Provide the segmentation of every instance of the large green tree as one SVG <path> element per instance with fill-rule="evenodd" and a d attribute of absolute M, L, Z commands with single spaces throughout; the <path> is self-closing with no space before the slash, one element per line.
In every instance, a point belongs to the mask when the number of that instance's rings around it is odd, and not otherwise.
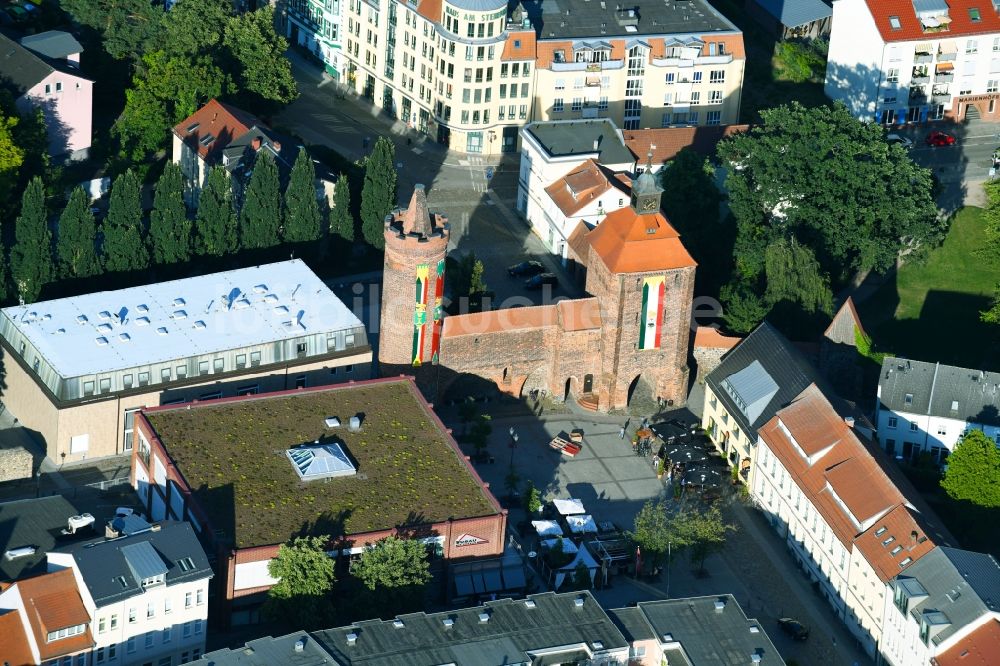
<path fill-rule="evenodd" d="M 297 628 L 314 628 L 322 625 L 329 611 L 330 605 L 329 595 L 336 580 L 334 560 L 326 554 L 326 547 L 329 542 L 329 536 L 297 537 L 288 544 L 281 545 L 277 556 L 268 562 L 268 574 L 280 580 L 268 591 L 268 599 L 265 605 L 265 614 Z"/>
<path fill-rule="evenodd" d="M 83 188 L 77 187 L 72 192 L 68 201 L 59 218 L 56 251 L 58 270 L 58 276 L 63 279 L 85 278 L 97 274 L 100 268 L 96 250 L 96 224 L 94 216 L 90 209 L 90 200 Z"/>
<path fill-rule="evenodd" d="M 321 233 L 319 204 L 316 193 L 315 178 L 315 168 L 311 157 L 305 149 L 301 148 L 291 171 L 284 198 L 283 237 L 286 242 L 298 243 L 318 240 Z"/>
<path fill-rule="evenodd" d="M 355 238 L 355 222 L 351 210 L 351 203 L 350 184 L 346 175 L 341 173 L 335 185 L 333 206 L 330 212 L 329 224 L 331 237 L 336 237 L 348 242 L 353 242 Z"/>
<path fill-rule="evenodd" d="M 169 264 L 187 261 L 191 258 L 191 225 L 183 198 L 184 179 L 180 167 L 171 161 L 167 161 L 157 184 L 150 219 L 148 240 L 153 261 L 157 264 Z"/>
<path fill-rule="evenodd" d="M 395 208 L 396 198 L 397 175 L 395 165 L 395 146 L 388 138 L 380 137 L 375 144 L 372 152 L 365 161 L 365 170 L 361 201 L 362 232 L 367 243 L 380 250 L 384 247 L 384 231 L 385 217 Z"/>
<path fill-rule="evenodd" d="M 145 51 L 145 47 L 160 28 L 164 15 L 163 8 L 146 0 L 60 0 L 59 7 L 67 12 L 79 23 L 93 29 L 101 34 L 105 51 L 114 58 L 119 60 L 136 58 Z"/>
<path fill-rule="evenodd" d="M 820 266 L 811 250 L 793 238 L 787 239 L 778 239 L 770 244 L 765 253 L 765 267 L 766 283 L 765 300 L 773 306 L 784 302 L 794 304 L 810 314 L 820 312 L 828 315 L 832 314 L 832 294 L 827 277 L 821 273 Z"/>
<path fill-rule="evenodd" d="M 941 486 L 952 499 L 969 502 L 979 507 L 993 509 L 1000 508 L 1000 452 L 994 440 L 986 436 L 983 431 L 974 429 L 967 432 L 959 442 L 947 461 L 948 466 L 941 481 Z"/>
<path fill-rule="evenodd" d="M 205 185 L 199 194 L 197 213 L 193 229 L 193 242 L 195 255 L 203 256 L 220 256 L 237 251 L 237 221 L 233 201 L 232 189 L 230 177 L 224 167 L 217 166 L 209 169 Z"/>
<path fill-rule="evenodd" d="M 995 264 L 1000 261 L 1000 180 L 990 180 L 983 185 L 986 196 L 986 204 L 983 215 L 985 222 L 984 228 L 985 234 L 985 240 L 978 253 L 981 259 L 991 264 Z M 991 323 L 1000 323 L 1000 284 L 998 284 L 995 291 L 995 295 L 990 308 L 981 313 L 983 321 Z"/>
<path fill-rule="evenodd" d="M 673 523 L 680 540 L 688 551 L 691 561 L 697 564 L 699 571 L 704 571 L 704 562 L 709 555 L 722 550 L 725 546 L 727 534 L 736 529 L 734 525 L 725 522 L 718 507 L 714 506 L 704 511 L 694 510 L 681 513 Z"/>
<path fill-rule="evenodd" d="M 718 156 L 726 167 L 730 206 L 739 226 L 737 258 L 752 249 L 755 261 L 739 266 L 745 277 L 757 277 L 763 268 L 762 254 L 775 236 L 792 235 L 812 249 L 824 271 L 845 280 L 851 271 L 884 271 L 893 267 L 902 250 L 917 258 L 942 239 L 947 228 L 932 199 L 930 170 L 915 165 L 902 146 L 886 143 L 882 127 L 857 120 L 842 104 L 809 108 L 795 103 L 761 112 L 762 123 L 747 132 L 728 137 L 719 143 Z"/>
<path fill-rule="evenodd" d="M 657 501 L 648 500 L 634 518 L 634 529 L 628 534 L 632 541 L 639 548 L 644 561 L 651 565 L 655 566 L 664 561 L 670 549 L 680 549 L 685 545 L 674 525 L 666 502 L 661 499 Z"/>
<path fill-rule="evenodd" d="M 17 181 L 19 170 L 24 161 L 25 152 L 22 146 L 18 145 L 16 134 L 16 129 L 20 118 L 16 115 L 7 116 L 0 112 L 0 202 L 7 202 Z"/>
<path fill-rule="evenodd" d="M 255 11 L 242 13 L 229 19 L 226 24 L 224 34 L 224 44 L 238 65 L 235 69 L 237 84 L 241 91 L 252 93 L 261 99 L 284 104 L 293 101 L 298 95 L 295 79 L 292 75 L 290 63 L 285 54 L 288 44 L 285 38 L 275 32 L 272 6 L 266 5 Z"/>
<path fill-rule="evenodd" d="M 275 160 L 270 150 L 262 150 L 257 153 L 251 177 L 245 191 L 240 214 L 240 224 L 239 235 L 240 247 L 244 249 L 255 249 L 271 247 L 279 243 L 279 231 L 281 224 L 281 201 L 279 175 Z"/>
<path fill-rule="evenodd" d="M 102 226 L 104 267 L 107 272 L 124 272 L 145 269 L 149 264 L 149 256 L 147 248 L 143 241 L 143 235 L 141 195 L 141 182 L 132 170 L 128 169 L 116 178 L 111 189 L 108 212 Z"/>
<path fill-rule="evenodd" d="M 14 284 L 20 299 L 27 304 L 36 301 L 43 287 L 53 278 L 53 267 L 51 235 L 47 223 L 47 216 L 43 181 L 36 176 L 28 184 L 22 196 L 21 212 L 16 221 L 15 234 L 16 240 L 11 252 L 11 270 Z"/>
<path fill-rule="evenodd" d="M 431 579 L 426 547 L 420 540 L 392 537 L 387 537 L 367 547 L 352 567 L 352 573 L 368 591 L 376 593 L 369 596 L 378 600 L 375 605 L 379 615 L 386 616 L 419 608 L 427 584 Z"/>
<path fill-rule="evenodd" d="M 157 36 L 156 47 L 172 54 L 184 54 L 190 56 L 214 54 L 221 50 L 225 28 L 233 13 L 233 3 L 229 0 L 184 0 L 175 4 L 163 19 L 162 28 Z"/>

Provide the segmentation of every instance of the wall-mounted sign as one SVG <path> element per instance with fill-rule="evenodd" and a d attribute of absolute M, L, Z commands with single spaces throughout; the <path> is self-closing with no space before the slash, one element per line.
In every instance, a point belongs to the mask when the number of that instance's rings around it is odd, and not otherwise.
<path fill-rule="evenodd" d="M 455 547 L 461 547 L 488 543 L 488 540 L 466 533 L 458 537 L 455 541 Z"/>

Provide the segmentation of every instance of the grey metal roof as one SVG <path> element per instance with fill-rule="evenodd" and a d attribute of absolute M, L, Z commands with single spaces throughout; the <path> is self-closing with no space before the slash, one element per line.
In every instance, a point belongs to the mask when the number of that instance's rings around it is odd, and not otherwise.
<path fill-rule="evenodd" d="M 879 400 L 884 407 L 892 411 L 943 417 L 992 425 L 1000 425 L 1000 373 L 910 360 L 894 357 L 889 357 L 883 360 L 879 382 Z M 907 395 L 913 396 L 908 402 Z"/>
<path fill-rule="evenodd" d="M 449 0 L 449 5 L 461 9 L 472 11 L 494 11 L 506 7 L 508 0 Z"/>
<path fill-rule="evenodd" d="M 19 96 L 40 82 L 56 70 L 51 64 L 0 32 L 0 76 L 9 80 L 17 95 Z"/>
<path fill-rule="evenodd" d="M 769 323 L 765 321 L 748 336 L 725 355 L 717 368 L 707 375 L 706 381 L 720 401 L 725 405 L 728 411 L 746 433 L 755 433 L 759 427 L 772 418 L 777 411 L 787 405 L 806 388 L 811 384 L 820 382 L 819 374 L 798 349 Z M 752 418 L 740 407 L 723 385 L 725 380 L 735 375 L 757 362 L 777 386 L 777 390 L 763 408 Z M 828 398 L 832 400 L 832 393 L 824 391 Z"/>
<path fill-rule="evenodd" d="M 589 155 L 597 155 L 597 161 L 602 164 L 621 164 L 632 163 L 636 160 L 626 145 L 616 126 L 609 119 L 594 119 L 590 120 L 554 121 L 530 123 L 523 131 L 530 133 L 552 157 L 578 155 L 582 161 Z M 594 149 L 595 141 L 598 147 Z"/>
<path fill-rule="evenodd" d="M 74 36 L 67 32 L 59 30 L 51 30 L 20 38 L 20 45 L 46 57 L 58 59 L 65 58 L 70 55 L 81 53 L 84 49 Z"/>
<path fill-rule="evenodd" d="M 904 573 L 893 581 L 893 585 L 902 587 L 913 592 L 913 586 L 908 584 L 912 579 L 916 580 L 926 593 L 926 597 L 916 597 L 909 607 L 910 614 L 918 623 L 925 612 L 942 613 L 949 622 L 931 635 L 931 640 L 937 645 L 978 618 L 987 613 L 1000 611 L 1000 565 L 992 555 L 946 547 L 937 547 L 909 566 Z"/>
<path fill-rule="evenodd" d="M 245 647 L 233 650 L 223 649 L 203 655 L 201 659 L 193 663 L 205 666 L 336 666 L 337 663 L 312 636 L 305 632 L 298 632 L 277 638 L 267 636 L 247 642 Z M 296 644 L 301 641 L 301 651 L 296 649 Z"/>
<path fill-rule="evenodd" d="M 750 365 L 725 379 L 722 383 L 723 387 L 742 409 L 750 422 L 756 421 L 778 391 L 778 385 L 761 364 L 759 360 L 754 360 Z"/>
<path fill-rule="evenodd" d="M 55 495 L 38 499 L 27 499 L 0 503 L 0 580 L 14 580 L 29 574 L 45 572 L 45 555 L 58 545 L 63 538 L 60 531 L 66 527 L 69 516 L 77 515 L 81 512 L 63 496 Z M 32 545 L 37 551 L 32 555 L 8 561 L 2 556 L 5 551 Z"/>
<path fill-rule="evenodd" d="M 748 619 L 732 594 L 648 602 L 640 602 L 638 606 L 660 643 L 677 642 L 689 662 L 695 666 L 745 666 L 751 663 L 751 655 L 759 654 L 761 666 L 784 665 L 784 661 L 759 622 Z M 716 608 L 717 601 L 722 603 L 721 611 Z M 671 640 L 664 639 L 668 635 Z"/>
<path fill-rule="evenodd" d="M 521 4 L 540 39 L 558 39 L 596 37 L 683 34 L 700 34 L 725 31 L 732 33 L 740 31 L 705 0 L 648 0 L 623 3 L 574 0 L 522 0 Z M 619 5 L 626 10 L 637 9 L 634 15 L 620 18 Z M 626 26 L 635 27 L 631 31 Z"/>
<path fill-rule="evenodd" d="M 170 585 L 211 577 L 212 571 L 206 556 L 190 524 L 185 522 L 163 521 L 149 531 L 109 540 L 93 540 L 57 550 L 72 554 L 83 580 L 95 602 L 99 606 L 141 594 L 141 574 L 147 571 L 149 551 L 144 548 L 140 551 L 129 549 L 130 545 L 147 543 L 166 567 L 166 585 Z M 141 572 L 134 571 L 127 558 L 134 554 L 139 554 L 133 563 L 140 562 Z"/>
<path fill-rule="evenodd" d="M 135 579 L 140 581 L 167 574 L 168 568 L 162 558 L 149 541 L 141 541 L 136 543 L 126 545 L 120 548 L 121 554 L 124 558 Z"/>
<path fill-rule="evenodd" d="M 755 0 L 760 6 L 784 26 L 791 28 L 807 24 L 816 21 L 832 17 L 832 7 L 822 0 Z"/>
<path fill-rule="evenodd" d="M 391 621 L 374 620 L 357 623 L 352 626 L 320 631 L 313 634 L 339 663 L 348 666 L 358 664 L 384 666 L 434 666 L 451 663 L 467 666 L 491 666 L 533 661 L 527 651 L 584 643 L 590 648 L 599 640 L 605 650 L 626 648 L 628 644 L 618 629 L 593 597 L 587 592 L 557 594 L 549 592 L 530 596 L 535 608 L 529 608 L 523 600 L 502 599 L 481 606 L 434 614 L 419 613 L 401 616 L 402 626 L 398 627 Z M 574 602 L 581 595 L 585 602 L 578 608 Z M 488 613 L 488 621 L 480 621 L 480 613 Z M 348 634 L 357 636 L 353 644 L 348 643 Z M 449 619 L 454 623 L 448 628 L 444 621 Z"/>
<path fill-rule="evenodd" d="M 916 14 L 946 12 L 948 11 L 948 3 L 944 0 L 912 0 L 913 7 Z"/>
<path fill-rule="evenodd" d="M 646 621 L 642 611 L 637 607 L 629 607 L 627 608 L 613 609 L 608 611 L 609 615 L 626 639 L 631 643 L 636 641 L 647 640 L 655 638 L 652 627 Z"/>

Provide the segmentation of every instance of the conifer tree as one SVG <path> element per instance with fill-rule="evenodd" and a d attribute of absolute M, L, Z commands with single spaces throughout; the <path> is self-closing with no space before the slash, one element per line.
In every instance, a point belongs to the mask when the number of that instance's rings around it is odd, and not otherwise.
<path fill-rule="evenodd" d="M 11 253 L 11 267 L 15 287 L 21 300 L 27 304 L 36 301 L 42 289 L 52 278 L 53 268 L 51 234 L 48 228 L 44 194 L 44 186 L 41 179 L 35 176 L 28 184 L 22 196 L 21 212 L 16 221 L 15 236 L 15 244 Z"/>
<path fill-rule="evenodd" d="M 384 228 L 385 218 L 395 206 L 396 198 L 397 174 L 395 168 L 394 144 L 385 137 L 380 137 L 376 143 L 372 153 L 366 160 L 364 181 L 361 204 L 362 229 L 365 240 L 376 249 L 382 249 L 384 245 Z"/>
<path fill-rule="evenodd" d="M 128 169 L 114 180 L 111 191 L 108 213 L 102 226 L 103 238 L 103 257 L 105 270 L 109 272 L 124 272 L 146 269 L 149 264 L 149 254 L 142 237 L 141 181 L 132 170 Z"/>
<path fill-rule="evenodd" d="M 187 261 L 191 258 L 191 225 L 183 198 L 183 175 L 179 166 L 172 162 L 167 162 L 157 184 L 154 197 L 153 208 L 150 214 L 149 239 L 150 251 L 153 261 L 157 264 L 169 264 Z"/>
<path fill-rule="evenodd" d="M 355 238 L 355 226 L 354 219 L 351 213 L 351 202 L 350 185 L 346 174 L 341 173 L 335 186 L 333 207 L 330 213 L 330 235 L 338 237 L 348 242 L 353 242 Z"/>
<path fill-rule="evenodd" d="M 230 176 L 222 166 L 216 166 L 209 170 L 205 185 L 199 195 L 198 208 L 193 230 L 194 253 L 199 256 L 220 256 L 237 250 L 237 222 L 234 208 Z"/>
<path fill-rule="evenodd" d="M 315 170 L 312 159 L 305 149 L 301 148 L 291 171 L 289 181 L 285 191 L 284 204 L 283 237 L 286 242 L 304 242 L 317 240 L 320 236 L 320 209 L 316 194 L 315 179 Z"/>
<path fill-rule="evenodd" d="M 257 153 L 256 162 L 244 196 L 240 217 L 240 248 L 245 249 L 255 249 L 272 247 L 279 242 L 280 216 L 280 188 L 278 170 L 273 157 L 269 150 L 262 150 Z"/>
<path fill-rule="evenodd" d="M 96 223 L 91 210 L 88 196 L 82 188 L 77 187 L 71 194 L 68 202 L 59 219 L 59 228 L 56 249 L 59 277 L 66 279 L 89 277 L 97 274 L 100 268 L 95 248 Z"/>

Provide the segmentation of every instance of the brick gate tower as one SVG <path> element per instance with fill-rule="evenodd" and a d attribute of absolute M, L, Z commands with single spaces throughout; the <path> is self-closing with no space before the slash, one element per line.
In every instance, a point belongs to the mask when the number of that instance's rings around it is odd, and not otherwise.
<path fill-rule="evenodd" d="M 446 216 L 428 211 L 424 186 L 417 184 L 408 207 L 396 210 L 386 217 L 383 283 L 379 335 L 379 359 L 381 375 L 415 374 L 419 382 L 424 374 L 418 370 L 421 366 L 435 364 L 438 359 L 443 321 L 442 299 L 444 290 L 445 259 L 449 240 L 449 230 Z"/>

